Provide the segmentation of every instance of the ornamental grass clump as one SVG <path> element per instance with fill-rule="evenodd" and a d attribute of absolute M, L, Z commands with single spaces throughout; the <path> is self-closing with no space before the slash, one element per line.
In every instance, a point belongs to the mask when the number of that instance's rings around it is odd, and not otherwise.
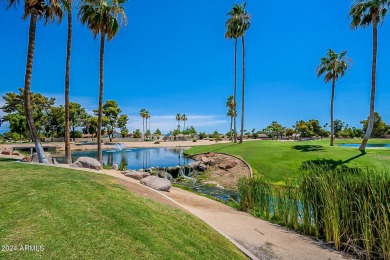
<path fill-rule="evenodd" d="M 291 228 L 309 235 L 313 235 L 332 245 L 337 249 L 348 251 L 353 253 L 361 258 L 369 258 L 390 259 L 390 172 L 371 169 L 353 169 L 345 167 L 333 168 L 325 166 L 308 165 L 302 171 L 302 177 L 295 183 L 283 186 L 274 186 L 258 177 L 252 179 L 243 177 L 239 182 L 240 208 L 253 214 Z"/>

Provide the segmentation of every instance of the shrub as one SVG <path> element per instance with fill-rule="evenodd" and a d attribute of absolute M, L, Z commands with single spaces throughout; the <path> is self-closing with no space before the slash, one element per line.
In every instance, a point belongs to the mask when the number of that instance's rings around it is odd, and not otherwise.
<path fill-rule="evenodd" d="M 240 199 L 240 209 L 251 212 L 253 214 L 303 232 L 324 239 L 327 243 L 331 243 L 338 249 L 342 248 L 350 250 L 361 258 L 390 259 L 390 198 L 388 190 L 390 186 L 390 172 L 386 171 L 353 169 L 345 167 L 334 169 L 322 166 L 312 166 L 302 170 L 302 178 L 293 185 L 279 186 L 274 186 L 260 178 L 241 178 L 238 184 Z"/>

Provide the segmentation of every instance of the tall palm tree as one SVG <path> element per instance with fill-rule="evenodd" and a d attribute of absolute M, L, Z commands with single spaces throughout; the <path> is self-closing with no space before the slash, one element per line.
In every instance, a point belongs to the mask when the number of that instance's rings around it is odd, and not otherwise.
<path fill-rule="evenodd" d="M 231 94 L 227 99 L 226 105 L 228 109 L 227 116 L 231 117 L 230 118 L 230 140 L 233 140 L 232 131 L 233 118 L 236 117 L 236 104 L 233 96 Z"/>
<path fill-rule="evenodd" d="M 347 51 L 342 51 L 339 55 L 331 49 L 329 49 L 325 56 L 321 58 L 320 64 L 317 68 L 317 76 L 319 77 L 324 74 L 325 74 L 324 80 L 326 84 L 330 81 L 332 81 L 331 101 L 330 106 L 330 121 L 331 125 L 330 136 L 330 146 L 334 146 L 334 104 L 335 86 L 336 82 L 340 77 L 344 76 L 345 72 L 349 67 L 351 61 L 346 55 Z"/>
<path fill-rule="evenodd" d="M 242 112 L 241 119 L 241 132 L 240 143 L 244 142 L 243 141 L 244 124 L 244 120 L 245 110 L 244 112 L 245 104 L 245 37 L 244 37 L 247 30 L 249 29 L 251 16 L 245 11 L 246 3 L 241 4 L 235 4 L 229 13 L 230 17 L 224 26 L 227 27 L 227 31 L 224 35 L 228 38 L 235 38 L 237 41 L 237 38 L 241 37 L 242 43 L 242 101 L 241 108 Z M 235 136 L 234 140 L 236 143 L 236 121 L 235 124 Z M 236 48 L 235 50 L 235 72 L 236 70 Z M 236 84 L 236 71 L 235 73 L 235 86 Z M 236 93 L 234 93 L 234 98 L 236 101 Z M 236 86 L 233 91 L 236 92 Z"/>
<path fill-rule="evenodd" d="M 180 132 L 180 122 L 182 119 L 181 120 L 181 115 L 179 112 L 176 116 L 176 120 L 178 121 L 178 128 Z"/>
<path fill-rule="evenodd" d="M 149 122 L 149 129 L 148 126 L 148 121 L 151 117 L 150 113 L 148 112 L 150 111 L 146 111 L 145 117 L 146 121 L 146 131 L 148 131 L 148 129 L 150 133 L 150 121 Z"/>
<path fill-rule="evenodd" d="M 183 120 L 183 131 L 185 131 L 185 124 L 188 119 L 188 117 L 184 114 L 182 114 L 181 119 L 182 122 Z"/>
<path fill-rule="evenodd" d="M 366 145 L 371 135 L 373 129 L 375 112 L 374 110 L 375 102 L 376 80 L 376 71 L 377 49 L 377 28 L 378 24 L 382 24 L 384 20 L 388 10 L 389 6 L 389 0 L 357 0 L 356 4 L 352 6 L 349 13 L 352 18 L 351 27 L 352 29 L 356 29 L 357 27 L 361 27 L 365 28 L 372 24 L 373 36 L 373 50 L 371 76 L 371 86 L 370 109 L 368 122 L 368 126 L 363 140 L 359 148 L 360 151 L 365 151 Z"/>
<path fill-rule="evenodd" d="M 233 8 L 226 14 L 230 16 L 228 20 L 226 21 L 225 26 L 226 27 L 225 38 L 230 39 L 228 40 L 233 39 L 235 40 L 234 45 L 234 84 L 233 97 L 236 104 L 236 100 L 237 70 L 237 45 L 239 36 L 238 25 L 236 17 L 237 9 L 239 8 L 237 4 L 236 3 L 233 7 Z M 236 115 L 234 118 L 234 139 L 233 137 L 235 144 L 237 141 L 237 134 Z"/>
<path fill-rule="evenodd" d="M 145 140 L 145 120 L 147 112 L 147 110 L 143 108 L 139 111 L 139 114 L 141 117 L 143 121 L 143 133 L 142 140 Z"/>
<path fill-rule="evenodd" d="M 49 163 L 44 153 L 32 115 L 31 110 L 31 83 L 35 45 L 36 25 L 38 19 L 44 19 L 45 24 L 52 22 L 61 22 L 63 15 L 63 11 L 58 0 L 53 0 L 49 1 L 41 0 L 34 1 L 24 0 L 24 10 L 23 19 L 30 18 L 29 34 L 27 58 L 26 67 L 24 89 L 24 108 L 32 139 L 33 139 L 38 157 L 40 163 Z M 6 0 L 5 3 L 8 8 L 15 7 L 21 2 L 16 0 Z"/>
<path fill-rule="evenodd" d="M 98 161 L 102 162 L 101 134 L 102 124 L 102 110 L 104 86 L 104 47 L 106 36 L 107 36 L 108 41 L 114 38 L 118 32 L 119 28 L 119 17 L 125 22 L 126 18 L 123 7 L 124 1 L 122 0 L 117 1 L 115 0 L 85 0 L 81 6 L 79 12 L 79 17 L 82 24 L 87 24 L 88 27 L 92 32 L 95 38 L 100 33 L 100 80 L 99 93 L 98 116 L 97 136 L 98 148 Z"/>
<path fill-rule="evenodd" d="M 65 157 L 67 165 L 72 163 L 71 155 L 70 142 L 70 109 L 69 105 L 70 79 L 70 63 L 71 55 L 72 33 L 72 0 L 63 1 L 64 8 L 68 14 L 68 22 L 67 49 L 65 75 L 65 112 Z"/>

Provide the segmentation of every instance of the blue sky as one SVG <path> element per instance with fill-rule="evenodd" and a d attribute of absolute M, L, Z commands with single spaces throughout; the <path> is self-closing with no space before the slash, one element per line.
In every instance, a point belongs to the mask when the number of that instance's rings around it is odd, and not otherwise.
<path fill-rule="evenodd" d="M 124 112 L 130 116 L 129 129 L 142 128 L 142 122 L 137 112 L 142 108 L 148 109 L 152 115 L 151 126 L 153 131 L 157 127 L 166 132 L 175 128 L 177 124 L 174 119 L 175 113 L 184 113 L 188 115 L 187 125 L 194 125 L 197 130 L 228 132 L 229 120 L 226 116 L 225 100 L 233 92 L 233 57 L 234 43 L 224 38 L 226 15 L 235 1 L 220 0 L 208 1 L 167 1 L 147 0 L 143 1 L 129 0 L 125 6 L 129 24 L 120 30 L 116 38 L 106 44 L 105 61 L 105 100 L 116 99 Z M 330 86 L 316 77 L 315 70 L 321 57 L 331 48 L 338 52 L 347 49 L 348 55 L 353 61 L 351 68 L 336 84 L 335 116 L 351 125 L 360 127 L 359 121 L 367 117 L 369 109 L 372 33 L 371 28 L 354 30 L 349 29 L 350 20 L 348 14 L 352 1 L 315 1 L 303 0 L 299 3 L 288 1 L 248 1 L 247 9 L 252 15 L 252 25 L 246 35 L 246 117 L 245 127 L 248 131 L 254 128 L 260 130 L 275 120 L 288 127 L 292 126 L 296 120 L 320 119 L 321 125 L 329 121 Z M 32 91 L 55 97 L 59 104 L 63 102 L 64 70 L 66 47 L 66 18 L 61 25 L 51 24 L 44 26 L 41 21 L 37 27 L 36 46 L 32 84 Z M 0 9 L 0 36 L 0 95 L 23 86 L 26 58 L 29 22 L 21 19 L 23 7 L 13 10 Z M 80 103 L 90 111 L 97 107 L 99 80 L 99 41 L 94 39 L 91 32 L 74 19 L 74 27 L 71 80 L 71 100 Z M 379 32 L 376 109 L 386 122 L 390 124 L 390 112 L 389 105 L 390 93 L 388 71 L 390 64 L 390 35 L 389 21 L 385 21 Z"/>

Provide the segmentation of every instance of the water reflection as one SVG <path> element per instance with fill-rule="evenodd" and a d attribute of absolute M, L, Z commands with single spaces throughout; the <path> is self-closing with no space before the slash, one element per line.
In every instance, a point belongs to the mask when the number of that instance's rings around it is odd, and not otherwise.
<path fill-rule="evenodd" d="M 184 148 L 133 148 L 131 149 L 126 149 L 121 151 L 117 150 L 109 150 L 103 151 L 103 163 L 106 165 L 111 164 L 109 165 L 115 164 L 127 166 L 126 169 L 137 169 L 155 167 L 166 167 L 179 165 L 182 166 L 188 164 L 194 160 L 188 158 L 183 155 Z M 90 157 L 97 158 L 97 151 L 76 151 L 72 153 L 72 158 L 74 162 L 78 158 L 84 156 Z M 58 162 L 63 163 L 65 162 L 63 155 L 57 154 L 52 155 L 56 157 Z"/>

